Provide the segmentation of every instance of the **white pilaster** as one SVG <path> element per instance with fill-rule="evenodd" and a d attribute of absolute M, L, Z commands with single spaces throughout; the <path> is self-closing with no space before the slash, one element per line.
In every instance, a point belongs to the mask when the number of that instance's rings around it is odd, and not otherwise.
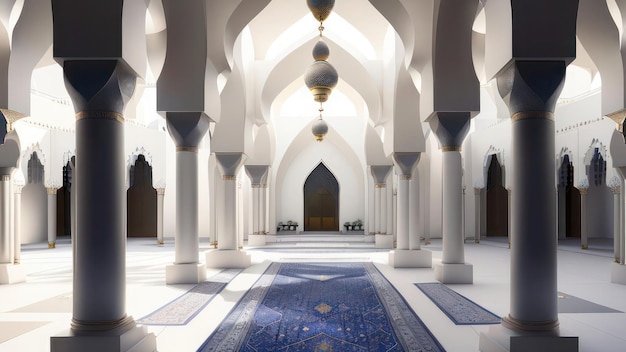
<path fill-rule="evenodd" d="M 223 195 L 223 202 L 221 205 L 222 211 L 218 218 L 218 242 L 217 249 L 208 251 L 205 253 L 207 267 L 214 268 L 245 268 L 251 265 L 251 256 L 238 248 L 237 211 L 237 175 L 241 166 L 247 157 L 244 153 L 238 152 L 215 152 L 218 169 L 222 175 Z"/>
<path fill-rule="evenodd" d="M 474 212 L 475 216 L 474 218 L 475 224 L 474 228 L 475 234 L 475 243 L 480 243 L 480 234 L 481 212 L 481 205 L 480 201 L 481 197 L 481 188 L 474 188 Z"/>
<path fill-rule="evenodd" d="M 442 219 L 443 224 L 442 228 L 443 236 L 442 243 L 443 251 L 441 264 L 435 267 L 436 278 L 443 283 L 470 284 L 473 282 L 473 268 L 471 264 L 465 263 L 464 252 L 464 247 L 462 227 L 462 163 L 460 149 L 459 147 L 443 147 L 442 162 L 443 166 L 442 171 L 442 186 L 443 190 L 442 205 L 443 210 Z"/>
<path fill-rule="evenodd" d="M 620 225 L 620 188 L 619 184 L 611 186 L 611 188 L 613 195 L 613 224 L 614 246 L 614 254 L 615 262 L 618 263 L 620 262 L 620 250 L 621 246 Z"/>
<path fill-rule="evenodd" d="M 165 188 L 156 188 L 157 194 L 157 244 L 160 245 L 164 244 L 163 233 L 164 209 L 164 200 Z"/>
<path fill-rule="evenodd" d="M 580 224 L 581 228 L 581 249 L 588 249 L 588 227 L 587 222 L 588 224 L 587 217 L 587 196 L 588 188 L 583 187 L 579 187 L 580 194 L 581 200 L 580 198 L 581 218 Z"/>
<path fill-rule="evenodd" d="M 56 225 L 57 209 L 57 187 L 47 187 L 47 221 L 48 243 L 48 248 L 56 248 L 57 229 Z"/>
<path fill-rule="evenodd" d="M 206 276 L 205 267 L 199 262 L 198 207 L 198 156 L 196 147 L 177 147 L 176 156 L 176 222 L 175 245 L 175 259 L 174 263 L 166 266 L 166 284 L 198 283 L 204 280 Z"/>
<path fill-rule="evenodd" d="M 21 193 L 23 185 L 15 185 L 14 190 L 14 253 L 14 263 L 19 265 L 21 258 Z"/>

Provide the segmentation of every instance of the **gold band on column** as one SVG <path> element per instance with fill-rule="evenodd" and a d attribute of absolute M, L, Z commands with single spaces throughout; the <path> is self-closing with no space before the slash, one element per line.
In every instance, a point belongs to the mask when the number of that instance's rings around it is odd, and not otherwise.
<path fill-rule="evenodd" d="M 49 243 L 48 244 L 48 248 L 51 249 L 56 248 L 56 246 L 55 242 L 51 242 Z"/>
<path fill-rule="evenodd" d="M 0 177 L 0 181 L 10 181 L 10 175 L 1 175 Z"/>
<path fill-rule="evenodd" d="M 57 188 L 55 187 L 47 187 L 46 190 L 48 195 L 56 195 L 57 193 Z"/>
<path fill-rule="evenodd" d="M 157 194 L 158 195 L 164 195 L 165 193 L 165 188 L 156 188 Z"/>
<path fill-rule="evenodd" d="M 443 152 L 456 151 L 461 151 L 461 147 L 459 146 L 444 146 L 441 148 Z"/>
<path fill-rule="evenodd" d="M 376 183 L 375 186 L 375 188 L 386 188 L 386 183 Z"/>
<path fill-rule="evenodd" d="M 81 111 L 76 114 L 76 120 L 94 119 L 105 120 L 113 120 L 122 123 L 124 122 L 123 114 L 117 112 L 109 111 Z"/>
<path fill-rule="evenodd" d="M 192 152 L 197 153 L 198 151 L 198 147 L 184 146 L 177 146 L 176 149 L 177 152 L 181 151 Z"/>
<path fill-rule="evenodd" d="M 539 119 L 554 120 L 554 115 L 552 112 L 548 111 L 521 111 L 512 115 L 511 118 L 512 122 L 517 122 L 523 120 L 535 119 Z"/>
<path fill-rule="evenodd" d="M 480 195 L 481 193 L 482 188 L 474 188 L 474 194 L 476 195 Z"/>
<path fill-rule="evenodd" d="M 582 195 L 586 195 L 588 193 L 588 189 L 586 188 L 579 188 L 579 193 Z"/>
<path fill-rule="evenodd" d="M 251 184 L 251 188 L 262 188 L 261 186 L 263 185 L 255 183 L 253 184 Z"/>
<path fill-rule="evenodd" d="M 236 175 L 226 175 L 222 176 L 222 178 L 224 181 L 236 181 L 237 177 Z"/>
<path fill-rule="evenodd" d="M 400 180 L 409 181 L 413 178 L 412 177 L 411 175 L 399 175 L 399 178 Z"/>

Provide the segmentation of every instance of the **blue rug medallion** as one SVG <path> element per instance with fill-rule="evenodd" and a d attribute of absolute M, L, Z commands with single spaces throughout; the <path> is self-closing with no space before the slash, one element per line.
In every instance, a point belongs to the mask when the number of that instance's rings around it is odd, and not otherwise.
<path fill-rule="evenodd" d="M 268 269 L 245 295 L 198 351 L 335 351 L 445 351 L 395 289 L 371 263 L 272 263 Z"/>
<path fill-rule="evenodd" d="M 416 283 L 415 285 L 441 309 L 456 325 L 470 325 L 493 324 L 500 324 L 501 318 L 485 309 L 472 301 L 444 285 L 440 283 Z"/>

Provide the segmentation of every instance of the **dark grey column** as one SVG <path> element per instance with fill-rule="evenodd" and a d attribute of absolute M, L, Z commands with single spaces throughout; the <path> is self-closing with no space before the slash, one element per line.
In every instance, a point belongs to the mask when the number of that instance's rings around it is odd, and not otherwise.
<path fill-rule="evenodd" d="M 125 314 L 125 256 L 124 205 L 125 201 L 124 182 L 124 137 L 123 112 L 126 100 L 132 95 L 135 85 L 135 74 L 120 60 L 68 61 L 63 64 L 67 89 L 73 100 L 76 113 L 76 179 L 81 180 L 75 184 L 77 208 L 77 218 L 75 240 L 74 293 L 72 331 L 104 331 L 120 328 L 134 326 L 134 320 Z"/>
<path fill-rule="evenodd" d="M 558 332 L 557 289 L 557 244 L 555 204 L 555 181 L 556 167 L 554 162 L 555 148 L 555 131 L 553 111 L 564 81 L 566 65 L 565 61 L 516 61 L 498 76 L 498 88 L 509 107 L 512 121 L 512 158 L 513 166 L 511 210 L 511 305 L 509 315 L 503 319 L 503 326 L 518 331 Z"/>

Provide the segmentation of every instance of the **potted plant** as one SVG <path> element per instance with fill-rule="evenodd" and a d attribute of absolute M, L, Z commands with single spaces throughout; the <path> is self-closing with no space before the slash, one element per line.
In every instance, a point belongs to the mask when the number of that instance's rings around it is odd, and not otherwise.
<path fill-rule="evenodd" d="M 352 227 L 351 223 L 350 222 L 346 222 L 342 225 L 346 228 L 346 231 L 350 231 Z"/>
<path fill-rule="evenodd" d="M 354 230 L 362 230 L 362 227 L 363 223 L 361 219 L 356 219 L 352 224 Z"/>
<path fill-rule="evenodd" d="M 284 226 L 282 221 L 280 222 L 279 222 L 277 227 L 277 231 L 279 231 L 284 228 L 282 227 Z"/>

